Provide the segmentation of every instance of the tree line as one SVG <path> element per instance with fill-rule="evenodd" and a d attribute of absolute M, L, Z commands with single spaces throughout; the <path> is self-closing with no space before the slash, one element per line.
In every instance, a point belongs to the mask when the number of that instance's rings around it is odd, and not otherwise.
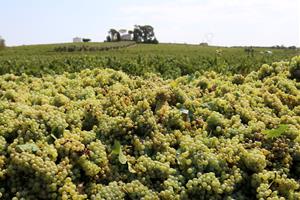
<path fill-rule="evenodd" d="M 109 42 L 115 42 L 122 41 L 126 40 L 133 41 L 140 43 L 146 43 L 157 44 L 159 43 L 156 37 L 155 36 L 154 29 L 152 26 L 148 25 L 135 25 L 133 30 L 122 30 L 118 31 L 115 29 L 110 29 L 108 32 L 108 36 L 106 37 L 106 41 Z M 122 33 L 124 37 L 122 39 Z"/>

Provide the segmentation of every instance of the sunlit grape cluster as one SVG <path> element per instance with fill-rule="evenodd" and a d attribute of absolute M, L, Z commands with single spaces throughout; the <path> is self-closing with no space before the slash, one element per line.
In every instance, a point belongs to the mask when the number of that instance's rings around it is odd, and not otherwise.
<path fill-rule="evenodd" d="M 61 75 L 45 75 L 40 78 L 26 75 L 17 76 L 9 74 L 0 76 L 0 199 L 94 199 L 142 199 L 146 200 L 191 199 L 300 199 L 300 85 L 293 73 L 300 65 L 300 57 L 296 57 L 290 62 L 277 62 L 270 65 L 265 64 L 258 70 L 246 75 L 225 76 L 214 72 L 197 73 L 172 80 L 165 80 L 152 74 L 143 77 L 129 76 L 124 73 L 109 69 L 84 70 L 77 73 L 65 73 Z"/>

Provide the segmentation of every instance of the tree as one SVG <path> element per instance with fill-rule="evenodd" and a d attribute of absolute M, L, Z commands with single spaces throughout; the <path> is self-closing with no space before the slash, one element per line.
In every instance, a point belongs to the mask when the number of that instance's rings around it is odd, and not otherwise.
<path fill-rule="evenodd" d="M 150 42 L 153 44 L 158 44 L 159 42 L 156 37 Z"/>
<path fill-rule="evenodd" d="M 116 41 L 121 41 L 121 36 L 119 32 L 117 32 L 116 35 Z"/>
<path fill-rule="evenodd" d="M 112 41 L 111 36 L 108 35 L 106 38 L 106 42 L 111 42 Z"/>
<path fill-rule="evenodd" d="M 142 25 L 144 26 L 138 25 L 136 25 L 135 24 L 133 32 L 132 30 L 127 31 L 126 29 L 122 29 L 118 31 L 115 29 L 110 29 L 108 33 L 110 35 L 106 37 L 106 41 L 108 42 L 115 41 L 120 41 L 122 40 L 121 36 L 121 32 L 123 34 L 127 32 L 129 33 L 127 34 L 133 35 L 133 41 L 138 42 L 147 43 L 158 44 L 158 41 L 155 36 L 153 27 L 149 25 Z"/>
<path fill-rule="evenodd" d="M 135 27 L 133 31 L 133 40 L 137 42 L 141 42 L 142 40 L 142 31 L 140 30 L 140 26 L 136 25 L 135 26 Z"/>
<path fill-rule="evenodd" d="M 138 42 L 149 43 L 158 43 L 158 41 L 155 36 L 154 32 L 154 28 L 152 26 L 148 25 L 140 26 L 142 25 L 135 25 L 134 32 L 133 30 L 134 37 L 134 41 Z"/>
<path fill-rule="evenodd" d="M 92 40 L 88 38 L 83 38 L 83 42 L 90 42 Z"/>
<path fill-rule="evenodd" d="M 0 48 L 4 48 L 5 46 L 5 41 L 0 35 Z"/>
<path fill-rule="evenodd" d="M 108 33 L 110 34 L 111 40 L 111 41 L 115 41 L 116 39 L 116 34 L 119 32 L 114 29 L 110 29 Z"/>
<path fill-rule="evenodd" d="M 204 47 L 209 46 L 207 42 L 202 42 L 201 41 L 200 46 L 206 46 Z"/>
<path fill-rule="evenodd" d="M 145 43 L 152 42 L 150 41 L 154 40 L 155 35 L 154 34 L 154 28 L 152 26 L 146 25 L 144 26 L 140 26 L 140 28 L 143 34 L 142 33 L 143 40 Z"/>
<path fill-rule="evenodd" d="M 108 32 L 110 35 L 110 39 L 112 40 L 109 40 L 113 42 L 116 41 L 121 41 L 121 37 L 120 33 L 116 30 L 114 29 L 110 29 L 110 31 Z"/>

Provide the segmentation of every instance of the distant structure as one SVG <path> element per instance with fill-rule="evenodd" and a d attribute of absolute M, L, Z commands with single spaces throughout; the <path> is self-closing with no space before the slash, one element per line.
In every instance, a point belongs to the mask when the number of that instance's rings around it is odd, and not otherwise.
<path fill-rule="evenodd" d="M 125 29 L 120 29 L 119 32 L 121 40 L 122 41 L 129 41 L 133 40 L 133 35 L 132 31 L 128 31 Z"/>
<path fill-rule="evenodd" d="M 274 53 L 273 52 L 269 50 L 265 50 L 267 51 L 260 51 L 261 54 L 266 54 L 270 55 Z"/>
<path fill-rule="evenodd" d="M 120 29 L 119 31 L 113 28 L 108 31 L 108 34 L 105 41 L 108 42 L 128 41 L 134 41 L 140 43 L 158 44 L 159 43 L 155 36 L 153 27 L 149 25 L 135 25 L 133 30 Z"/>
<path fill-rule="evenodd" d="M 132 34 L 127 33 L 125 34 L 121 34 L 121 40 L 124 41 L 129 41 L 133 40 L 133 38 Z"/>
<path fill-rule="evenodd" d="M 83 39 L 79 37 L 74 37 L 73 40 L 74 43 L 83 42 Z"/>
<path fill-rule="evenodd" d="M 87 38 L 82 38 L 82 42 L 91 42 L 91 39 Z"/>
<path fill-rule="evenodd" d="M 264 52 L 268 53 L 266 54 L 272 54 L 272 51 L 268 50 Z"/>
<path fill-rule="evenodd" d="M 3 47 L 5 47 L 5 41 L 0 35 L 0 48 Z"/>
<path fill-rule="evenodd" d="M 207 42 L 202 42 L 198 45 L 203 46 L 209 46 Z"/>

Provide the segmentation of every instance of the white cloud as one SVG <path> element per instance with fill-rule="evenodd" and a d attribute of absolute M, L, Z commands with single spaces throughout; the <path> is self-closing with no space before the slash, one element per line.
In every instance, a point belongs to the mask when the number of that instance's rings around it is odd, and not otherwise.
<path fill-rule="evenodd" d="M 299 5 L 299 0 L 250 0 L 246 1 L 240 0 L 206 0 L 202 1 L 190 0 L 174 0 L 176 1 L 144 2 L 142 1 L 137 4 L 127 4 L 119 8 L 122 20 L 122 22 L 131 22 L 143 24 L 147 23 L 152 25 L 156 28 L 157 34 L 162 41 L 167 41 L 188 42 L 197 43 L 202 41 L 208 33 L 213 33 L 213 43 L 223 45 L 271 45 L 280 44 L 291 45 L 300 44 L 299 37 L 300 32 L 299 30 L 300 22 L 298 13 L 300 12 Z M 170 37 L 170 30 L 172 33 Z"/>

